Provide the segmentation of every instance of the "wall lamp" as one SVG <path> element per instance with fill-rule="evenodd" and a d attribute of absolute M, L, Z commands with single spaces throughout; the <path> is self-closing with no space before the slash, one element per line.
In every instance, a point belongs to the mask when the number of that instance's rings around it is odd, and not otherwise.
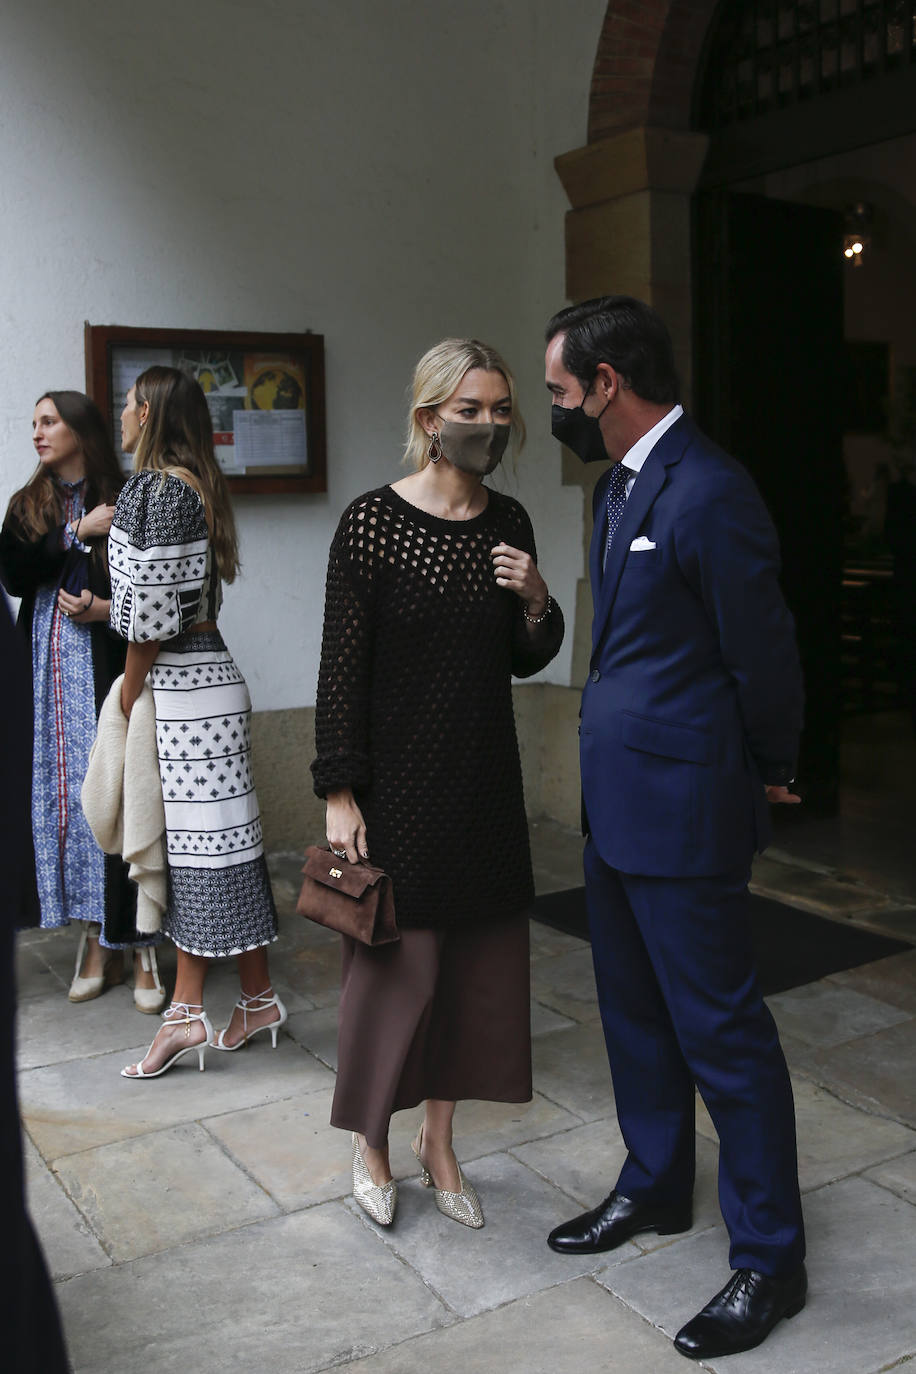
<path fill-rule="evenodd" d="M 847 206 L 845 214 L 844 256 L 853 266 L 861 267 L 865 254 L 870 245 L 870 233 L 874 210 L 873 206 L 866 202 L 857 202 Z"/>

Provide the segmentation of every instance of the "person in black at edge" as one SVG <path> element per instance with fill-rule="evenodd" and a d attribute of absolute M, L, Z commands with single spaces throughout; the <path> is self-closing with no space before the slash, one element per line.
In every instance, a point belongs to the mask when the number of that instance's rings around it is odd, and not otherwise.
<path fill-rule="evenodd" d="M 27 876 L 31 752 L 31 695 L 22 645 L 14 629 L 4 597 L 0 594 L 0 755 L 0 871 L 4 876 L 0 907 L 0 1214 L 4 1222 L 4 1236 L 0 1251 L 0 1326 L 4 1333 L 2 1366 L 10 1374 L 70 1374 L 54 1293 L 43 1256 L 25 1206 L 21 1138 L 15 1076 L 15 1012 L 14 933 L 20 895 Z"/>

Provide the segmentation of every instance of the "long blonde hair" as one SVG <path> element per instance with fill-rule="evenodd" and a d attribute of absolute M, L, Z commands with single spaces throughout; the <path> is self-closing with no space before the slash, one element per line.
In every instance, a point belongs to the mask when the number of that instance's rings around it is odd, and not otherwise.
<path fill-rule="evenodd" d="M 137 378 L 134 389 L 137 406 L 149 405 L 149 412 L 141 431 L 134 457 L 134 471 L 153 470 L 174 474 L 197 490 L 203 504 L 218 574 L 223 581 L 232 583 L 239 569 L 238 542 L 228 485 L 214 455 L 212 422 L 204 394 L 197 381 L 178 369 L 154 364 Z"/>
<path fill-rule="evenodd" d="M 473 339 L 447 338 L 428 350 L 420 359 L 414 371 L 411 406 L 408 417 L 407 438 L 403 462 L 419 472 L 429 463 L 427 452 L 430 439 L 417 416 L 421 409 L 433 409 L 447 400 L 456 390 L 467 372 L 473 369 L 500 372 L 505 379 L 512 407 L 510 435 L 514 453 L 518 454 L 525 440 L 525 426 L 517 404 L 517 396 L 514 378 L 500 354 L 493 347 Z"/>

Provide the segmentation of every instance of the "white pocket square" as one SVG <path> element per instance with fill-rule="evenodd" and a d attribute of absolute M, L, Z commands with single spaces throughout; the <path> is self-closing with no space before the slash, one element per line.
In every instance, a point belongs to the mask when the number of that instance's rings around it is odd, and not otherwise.
<path fill-rule="evenodd" d="M 640 536 L 633 540 L 630 546 L 630 551 L 641 551 L 654 550 L 657 545 L 645 536 Z"/>

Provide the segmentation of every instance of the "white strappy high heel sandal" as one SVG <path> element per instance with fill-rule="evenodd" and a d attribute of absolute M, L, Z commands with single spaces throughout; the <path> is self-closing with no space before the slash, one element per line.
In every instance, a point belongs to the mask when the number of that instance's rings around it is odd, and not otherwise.
<path fill-rule="evenodd" d="M 135 956 L 139 958 L 141 967 L 144 971 L 152 974 L 155 984 L 154 988 L 141 988 L 134 985 L 133 996 L 136 1009 L 145 1014 L 156 1014 L 161 1011 L 166 997 L 166 992 L 159 975 L 155 946 L 143 946 L 135 949 Z"/>
<path fill-rule="evenodd" d="M 242 993 L 235 1006 L 243 1014 L 243 1038 L 234 1044 L 225 1043 L 224 1039 L 228 1026 L 222 1029 L 212 1044 L 214 1048 L 230 1052 L 242 1048 L 258 1033 L 265 1030 L 271 1032 L 272 1048 L 276 1049 L 278 1032 L 288 1019 L 288 1013 L 286 1007 L 272 989 L 268 989 L 264 993 L 250 996 Z M 278 1007 L 279 1015 L 276 1020 L 248 1029 L 248 1014 L 265 1011 L 274 1006 Z"/>
<path fill-rule="evenodd" d="M 144 1072 L 142 1067 L 143 1061 L 152 1050 L 155 1038 L 144 1056 L 136 1065 L 136 1072 L 128 1072 L 132 1066 L 128 1066 L 121 1070 L 121 1076 L 130 1079 L 148 1079 L 161 1076 L 187 1054 L 194 1052 L 198 1053 L 199 1071 L 205 1070 L 204 1055 L 213 1034 L 213 1027 L 202 1007 L 197 1004 L 190 1004 L 173 1002 L 163 1014 L 163 1021 L 168 1025 L 180 1025 L 184 1023 L 184 1038 L 189 1040 L 192 1021 L 201 1022 L 205 1032 L 205 1038 L 200 1042 L 184 1045 L 180 1048 L 155 1071 Z"/>

